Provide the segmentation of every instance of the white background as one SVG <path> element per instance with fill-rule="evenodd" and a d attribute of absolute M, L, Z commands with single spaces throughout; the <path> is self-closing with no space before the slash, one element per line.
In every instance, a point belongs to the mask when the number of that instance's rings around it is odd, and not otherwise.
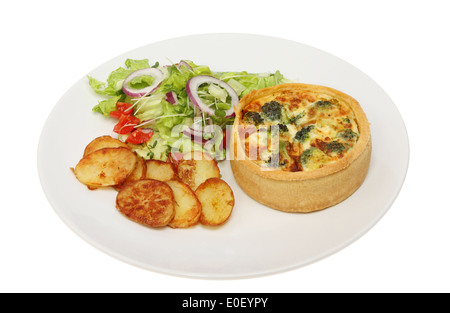
<path fill-rule="evenodd" d="M 450 115 L 450 43 L 448 31 L 450 23 L 446 1 L 322 1 L 195 1 L 41 1 L 1 1 L 0 89 L 2 94 L 1 125 L 2 135 L 0 237 L 0 292 L 450 292 L 450 240 L 449 167 L 450 138 L 447 125 Z M 138 47 L 162 40 L 186 35 L 224 32 L 268 35 L 296 41 L 324 50 L 349 62 L 370 76 L 388 93 L 397 106 L 406 124 L 410 141 L 410 167 L 402 190 L 388 213 L 365 235 L 343 250 L 319 262 L 291 271 L 266 277 L 237 280 L 207 280 L 175 277 L 143 270 L 115 259 L 94 248 L 75 234 L 61 221 L 47 201 L 39 182 L 36 160 L 40 132 L 54 105 L 71 86 L 92 69 L 118 55 Z"/>

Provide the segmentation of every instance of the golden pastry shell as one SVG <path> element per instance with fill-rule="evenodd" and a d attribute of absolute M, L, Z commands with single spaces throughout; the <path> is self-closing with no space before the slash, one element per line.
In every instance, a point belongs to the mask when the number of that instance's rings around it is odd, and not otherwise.
<path fill-rule="evenodd" d="M 343 92 L 325 86 L 297 83 L 289 83 L 253 91 L 241 99 L 235 110 L 236 115 L 230 138 L 231 158 L 230 163 L 236 181 L 246 194 L 255 200 L 271 208 L 287 212 L 300 212 L 307 213 L 322 210 L 342 202 L 357 190 L 365 179 L 369 168 L 372 149 L 370 127 L 366 116 L 358 101 Z M 264 98 L 271 95 L 276 95 L 284 91 L 307 92 L 317 94 L 326 94 L 343 102 L 352 109 L 359 129 L 359 138 L 355 146 L 340 159 L 321 168 L 310 171 L 290 172 L 279 170 L 266 170 L 257 165 L 246 156 L 238 135 L 238 129 L 242 116 L 242 109 L 249 103 L 257 99 Z"/>

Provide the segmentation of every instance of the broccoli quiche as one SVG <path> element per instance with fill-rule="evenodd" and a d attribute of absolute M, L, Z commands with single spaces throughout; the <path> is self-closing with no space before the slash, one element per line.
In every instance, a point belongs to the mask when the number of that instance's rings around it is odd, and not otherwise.
<path fill-rule="evenodd" d="M 275 209 L 291 212 L 309 212 L 321 210 L 341 202 L 358 189 L 365 179 L 370 164 L 371 146 L 370 128 L 365 114 L 358 102 L 350 96 L 337 90 L 323 86 L 303 84 L 284 84 L 254 91 L 242 98 L 236 110 L 236 115 L 231 138 L 231 165 L 236 181 L 247 194 L 256 200 Z"/>

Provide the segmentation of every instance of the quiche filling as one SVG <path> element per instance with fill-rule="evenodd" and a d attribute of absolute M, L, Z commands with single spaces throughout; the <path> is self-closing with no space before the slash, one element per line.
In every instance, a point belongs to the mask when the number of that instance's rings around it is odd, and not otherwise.
<path fill-rule="evenodd" d="M 310 92 L 296 93 L 292 91 L 283 91 L 279 94 L 257 99 L 245 105 L 242 111 L 240 122 L 241 126 L 240 133 L 247 157 L 258 165 L 264 168 L 294 172 L 301 171 L 309 171 L 323 167 L 338 160 L 351 150 L 358 140 L 359 136 L 358 125 L 353 112 L 350 107 L 343 102 L 326 94 L 315 94 Z"/>

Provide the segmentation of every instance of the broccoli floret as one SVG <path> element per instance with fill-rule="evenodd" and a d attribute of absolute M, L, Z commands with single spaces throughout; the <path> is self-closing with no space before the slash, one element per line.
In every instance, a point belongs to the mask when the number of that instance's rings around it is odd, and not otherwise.
<path fill-rule="evenodd" d="M 305 140 L 309 138 L 309 134 L 312 129 L 314 129 L 314 125 L 311 125 L 304 127 L 296 133 L 295 138 L 295 139 L 301 141 L 299 142 L 304 142 Z"/>
<path fill-rule="evenodd" d="M 321 109 L 327 109 L 331 108 L 332 104 L 330 101 L 324 100 L 320 100 L 315 103 L 315 107 Z"/>
<path fill-rule="evenodd" d="M 348 141 L 351 140 L 356 139 L 358 138 L 358 134 L 350 129 L 346 129 L 345 131 L 339 133 L 339 137 L 343 138 L 343 139 Z"/>
<path fill-rule="evenodd" d="M 314 153 L 315 150 L 318 150 L 315 148 L 310 148 L 306 150 L 301 154 L 300 160 L 302 164 L 302 165 L 306 165 L 309 161 Z"/>
<path fill-rule="evenodd" d="M 279 130 L 281 132 L 288 132 L 288 127 L 284 124 L 280 124 L 282 123 L 278 124 Z"/>
<path fill-rule="evenodd" d="M 282 105 L 276 101 L 271 101 L 267 103 L 265 103 L 262 107 L 262 112 L 267 119 L 272 120 L 281 120 L 282 109 Z"/>
<path fill-rule="evenodd" d="M 314 147 L 311 147 L 303 152 L 300 157 L 300 160 L 303 170 L 309 170 L 319 168 L 323 166 L 328 160 L 329 162 L 329 157 L 319 149 Z"/>
<path fill-rule="evenodd" d="M 258 125 L 264 121 L 258 112 L 253 112 L 249 111 L 244 114 L 244 121 L 250 123 L 255 124 L 253 125 Z"/>
<path fill-rule="evenodd" d="M 326 144 L 326 150 L 332 153 L 340 153 L 346 150 L 346 149 L 345 145 L 341 143 L 336 141 L 333 141 Z"/>

